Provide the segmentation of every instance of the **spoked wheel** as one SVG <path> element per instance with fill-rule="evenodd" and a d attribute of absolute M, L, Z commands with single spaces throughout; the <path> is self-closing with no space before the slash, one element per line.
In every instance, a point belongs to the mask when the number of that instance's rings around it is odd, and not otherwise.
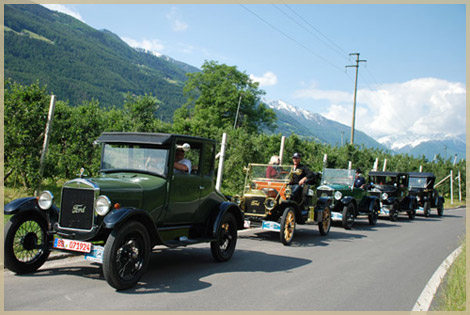
<path fill-rule="evenodd" d="M 441 199 L 439 199 L 437 208 L 438 214 L 438 216 L 442 216 L 443 214 L 444 209 L 443 207 L 443 203 Z"/>
<path fill-rule="evenodd" d="M 397 203 L 394 203 L 392 207 L 392 208 L 389 213 L 390 219 L 392 221 L 397 221 L 398 219 L 399 211 L 399 207 Z"/>
<path fill-rule="evenodd" d="M 4 237 L 4 241 L 5 267 L 14 272 L 20 274 L 33 272 L 42 266 L 47 259 L 50 253 L 50 248 L 52 237 L 47 236 L 47 223 L 45 219 L 38 214 L 33 212 L 21 213 L 15 215 L 9 220 L 5 226 Z"/>
<path fill-rule="evenodd" d="M 323 213 L 322 222 L 319 223 L 319 230 L 321 235 L 326 235 L 328 234 L 331 227 L 331 211 L 329 206 L 327 204 L 323 210 Z"/>
<path fill-rule="evenodd" d="M 149 235 L 145 227 L 140 223 L 135 221 L 131 221 L 119 228 L 114 230 L 109 237 L 105 245 L 103 259 L 103 273 L 109 285 L 119 290 L 127 289 L 135 285 L 140 279 L 145 272 L 147 267 L 151 250 Z"/>
<path fill-rule="evenodd" d="M 378 219 L 379 213 L 379 209 L 380 207 L 378 203 L 376 202 L 374 205 L 372 215 L 371 213 L 368 217 L 369 223 L 371 225 L 376 225 Z"/>
<path fill-rule="evenodd" d="M 353 203 L 349 203 L 348 205 L 343 208 L 342 221 L 343 227 L 346 229 L 351 229 L 354 223 L 355 218 L 354 217 L 355 207 Z"/>
<path fill-rule="evenodd" d="M 232 256 L 234 252 L 237 240 L 237 226 L 236 221 L 234 217 L 231 213 L 227 212 L 224 216 L 217 230 L 217 240 L 211 242 L 211 252 L 215 260 L 220 262 L 224 262 L 229 260 Z"/>
<path fill-rule="evenodd" d="M 430 202 L 428 201 L 427 200 L 424 204 L 423 211 L 424 209 L 424 215 L 425 217 L 429 217 L 430 215 Z"/>
<path fill-rule="evenodd" d="M 282 243 L 282 244 L 287 245 L 287 246 L 291 244 L 293 239 L 295 227 L 295 213 L 293 208 L 286 208 L 283 213 L 281 220 L 281 224 L 280 239 Z"/>

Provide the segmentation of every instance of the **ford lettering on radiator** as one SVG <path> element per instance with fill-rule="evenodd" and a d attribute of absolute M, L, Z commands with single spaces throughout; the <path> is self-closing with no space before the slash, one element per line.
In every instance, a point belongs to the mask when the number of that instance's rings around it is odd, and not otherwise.
<path fill-rule="evenodd" d="M 77 204 L 73 206 L 72 211 L 73 214 L 85 213 L 86 207 L 85 205 Z"/>

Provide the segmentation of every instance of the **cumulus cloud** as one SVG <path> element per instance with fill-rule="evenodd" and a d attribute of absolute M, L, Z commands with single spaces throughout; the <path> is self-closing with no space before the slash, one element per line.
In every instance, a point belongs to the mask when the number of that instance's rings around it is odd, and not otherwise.
<path fill-rule="evenodd" d="M 188 27 L 187 23 L 184 22 L 181 17 L 176 7 L 172 7 L 170 11 L 166 14 L 166 18 L 171 22 L 172 28 L 173 30 L 178 32 L 181 31 L 185 31 Z"/>
<path fill-rule="evenodd" d="M 149 39 L 137 40 L 130 38 L 125 37 L 121 38 L 131 47 L 140 48 L 150 51 L 157 52 L 159 53 L 165 49 L 165 47 L 161 42 L 160 40 L 156 39 Z"/>
<path fill-rule="evenodd" d="M 401 83 L 379 85 L 376 90 L 362 89 L 358 90 L 356 110 L 356 128 L 376 137 L 390 134 L 399 135 L 411 133 L 417 135 L 458 135 L 466 132 L 466 89 L 465 84 L 433 78 L 420 78 Z M 330 100 L 331 104 L 327 110 L 321 114 L 328 118 L 351 126 L 352 114 L 352 94 L 346 93 L 342 94 L 314 89 L 309 91 L 299 91 L 297 96 L 306 98 Z"/>
<path fill-rule="evenodd" d="M 76 11 L 64 5 L 60 4 L 41 4 L 45 7 L 50 10 L 56 11 L 67 14 L 83 22 L 85 22 L 84 21 L 80 14 Z"/>
<path fill-rule="evenodd" d="M 265 72 L 261 77 L 257 77 L 251 74 L 250 76 L 249 76 L 251 80 L 255 82 L 259 82 L 260 86 L 272 86 L 277 84 L 277 76 L 272 72 Z"/>

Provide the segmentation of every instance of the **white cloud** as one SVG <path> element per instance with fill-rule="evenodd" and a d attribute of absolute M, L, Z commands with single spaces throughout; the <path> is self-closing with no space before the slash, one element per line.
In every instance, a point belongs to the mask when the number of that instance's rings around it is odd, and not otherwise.
<path fill-rule="evenodd" d="M 41 4 L 45 7 L 50 10 L 56 11 L 67 14 L 83 22 L 85 22 L 84 21 L 80 14 L 76 11 L 64 5 L 60 4 Z"/>
<path fill-rule="evenodd" d="M 356 118 L 356 128 L 376 138 L 385 135 L 403 135 L 407 134 L 422 135 L 458 135 L 466 132 L 466 89 L 464 84 L 433 78 L 420 78 L 401 83 L 379 85 L 376 90 L 360 89 L 357 95 Z M 298 97 L 329 100 L 331 104 L 325 112 L 321 114 L 330 119 L 335 120 L 347 125 L 351 126 L 353 101 L 352 94 L 339 91 L 322 91 L 314 88 L 309 90 L 302 90 L 297 93 Z"/>
<path fill-rule="evenodd" d="M 144 39 L 140 41 L 131 38 L 123 37 L 122 39 L 129 45 L 132 47 L 145 49 L 146 50 L 161 53 L 165 48 L 165 47 L 161 42 L 160 40 L 156 39 Z"/>
<path fill-rule="evenodd" d="M 250 76 L 249 76 L 251 80 L 255 82 L 259 82 L 260 86 L 272 86 L 277 84 L 277 76 L 272 72 L 265 72 L 262 77 L 257 77 L 251 74 Z"/>
<path fill-rule="evenodd" d="M 188 28 L 188 24 L 184 22 L 181 18 L 180 14 L 178 12 L 176 7 L 172 7 L 170 12 L 166 13 L 166 18 L 171 22 L 172 28 L 173 30 L 178 32 L 180 31 L 184 31 Z"/>

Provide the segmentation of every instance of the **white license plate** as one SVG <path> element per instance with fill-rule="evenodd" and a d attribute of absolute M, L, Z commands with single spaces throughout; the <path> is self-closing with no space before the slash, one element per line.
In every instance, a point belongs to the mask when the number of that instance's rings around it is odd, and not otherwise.
<path fill-rule="evenodd" d="M 262 221 L 262 229 L 265 230 L 275 231 L 279 231 L 281 230 L 280 225 L 279 223 L 271 221 Z"/>
<path fill-rule="evenodd" d="M 334 212 L 333 211 L 331 215 L 332 219 L 333 220 L 342 220 L 342 213 Z"/>
<path fill-rule="evenodd" d="M 80 252 L 89 253 L 91 250 L 92 244 L 88 242 L 79 241 L 66 239 L 58 238 L 57 237 L 54 241 L 54 248 L 73 251 Z"/>
<path fill-rule="evenodd" d="M 250 228 L 251 224 L 251 221 L 245 220 L 244 221 L 244 228 L 248 228 L 246 229 Z"/>
<path fill-rule="evenodd" d="M 102 246 L 93 245 L 90 252 L 85 254 L 85 259 L 88 260 L 100 263 L 104 262 L 103 261 L 103 259 L 104 247 Z"/>

